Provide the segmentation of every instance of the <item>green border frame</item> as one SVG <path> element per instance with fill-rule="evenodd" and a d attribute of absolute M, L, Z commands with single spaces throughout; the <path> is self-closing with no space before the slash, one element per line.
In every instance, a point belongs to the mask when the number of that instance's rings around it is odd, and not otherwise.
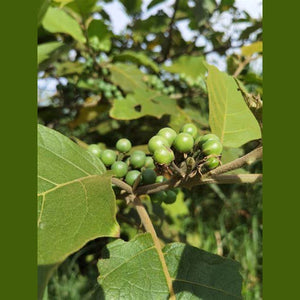
<path fill-rule="evenodd" d="M 1 171 L 2 175 L 1 186 L 1 216 L 0 220 L 1 232 L 1 267 L 2 272 L 1 291 L 2 299 L 37 299 L 37 270 L 36 265 L 37 249 L 36 226 L 36 162 L 37 158 L 36 143 L 37 99 L 36 81 L 37 77 L 36 57 L 37 31 L 36 21 L 37 9 L 37 3 L 33 1 L 6 1 L 1 4 L 1 45 L 0 50 L 2 79 L 1 90 L 1 126 L 2 130 L 1 141 L 2 158 Z"/>

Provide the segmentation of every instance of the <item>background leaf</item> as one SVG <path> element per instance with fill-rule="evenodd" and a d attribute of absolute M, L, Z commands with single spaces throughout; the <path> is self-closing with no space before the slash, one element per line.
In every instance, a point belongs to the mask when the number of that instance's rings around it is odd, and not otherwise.
<path fill-rule="evenodd" d="M 115 198 L 111 186 L 111 179 L 102 163 L 98 158 L 81 148 L 66 137 L 55 131 L 40 125 L 38 129 L 38 265 L 45 265 L 52 264 L 63 261 L 70 254 L 79 249 L 88 241 L 102 236 L 118 236 L 119 228 L 115 218 Z"/>
<path fill-rule="evenodd" d="M 211 65 L 208 65 L 208 76 L 207 80 L 209 100 L 209 121 L 212 132 L 219 136 L 224 146 L 231 147 L 239 147 L 252 140 L 261 138 L 261 131 L 258 123 L 251 111 L 250 111 L 237 87 L 235 80 L 230 76 L 220 71 L 215 67 Z"/>
<path fill-rule="evenodd" d="M 114 61 L 130 61 L 136 63 L 140 65 L 143 65 L 150 68 L 155 72 L 157 73 L 159 72 L 159 68 L 157 64 L 147 56 L 144 54 L 140 52 L 136 52 L 128 50 L 127 51 L 123 51 L 123 52 L 119 54 L 114 56 Z"/>
<path fill-rule="evenodd" d="M 73 18 L 63 10 L 58 8 L 53 7 L 49 7 L 45 16 L 42 23 L 44 28 L 48 31 L 54 33 L 63 33 L 71 35 L 74 39 L 80 42 L 84 43 L 86 40 L 80 27 L 80 26 L 74 18 Z"/>
<path fill-rule="evenodd" d="M 89 25 L 88 30 L 89 44 L 96 50 L 109 51 L 111 47 L 110 33 L 107 28 L 107 27 L 102 20 L 92 20 L 92 21 Z"/>
<path fill-rule="evenodd" d="M 123 120 L 128 120 L 137 119 L 147 115 L 153 116 L 159 118 L 165 114 L 171 114 L 176 113 L 176 102 L 167 96 L 162 95 L 158 92 L 149 90 L 138 89 L 132 94 L 128 94 L 126 98 L 122 100 L 115 100 L 112 108 L 110 111 L 110 116 L 113 118 Z"/>
<path fill-rule="evenodd" d="M 98 265 L 100 274 L 98 281 L 104 294 L 103 296 L 108 299 L 167 299 L 169 294 L 168 288 L 159 257 L 150 234 L 146 233 L 137 236 L 129 242 L 118 240 L 108 245 L 106 253 L 103 256 L 108 258 L 99 260 Z M 172 278 L 177 299 L 203 299 L 207 300 L 224 299 L 241 299 L 241 287 L 242 279 L 239 273 L 239 264 L 233 261 L 181 243 L 172 243 L 163 249 L 164 254 L 169 271 Z"/>
<path fill-rule="evenodd" d="M 111 79 L 114 84 L 119 86 L 120 87 L 126 92 L 132 92 L 136 90 L 137 89 L 146 89 L 146 85 L 143 80 L 143 78 L 144 74 L 135 66 L 122 63 L 115 63 L 117 64 L 113 64 L 108 67 L 111 73 Z"/>
<path fill-rule="evenodd" d="M 173 62 L 171 66 L 164 66 L 165 70 L 172 73 L 183 74 L 193 79 L 197 79 L 198 77 L 202 77 L 204 76 L 206 72 L 205 61 L 203 57 L 201 56 L 192 56 L 184 55 L 179 58 Z"/>

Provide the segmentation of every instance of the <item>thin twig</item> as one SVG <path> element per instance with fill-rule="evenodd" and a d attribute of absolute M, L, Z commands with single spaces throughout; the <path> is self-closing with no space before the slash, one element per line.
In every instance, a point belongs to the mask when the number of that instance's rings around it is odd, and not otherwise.
<path fill-rule="evenodd" d="M 176 299 L 175 294 L 173 289 L 172 280 L 169 273 L 165 260 L 161 247 L 161 245 L 154 228 L 151 220 L 146 210 L 141 201 L 137 196 L 134 202 L 135 207 L 140 217 L 142 223 L 146 231 L 150 233 L 162 264 L 163 271 L 165 275 L 169 291 L 170 291 L 170 295 L 169 299 L 175 300 Z"/>

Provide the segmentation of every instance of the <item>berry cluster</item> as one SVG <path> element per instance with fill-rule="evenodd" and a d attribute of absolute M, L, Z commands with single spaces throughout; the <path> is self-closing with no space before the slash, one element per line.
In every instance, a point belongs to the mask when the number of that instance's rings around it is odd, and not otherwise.
<path fill-rule="evenodd" d="M 164 82 L 158 77 L 155 75 L 151 75 L 146 78 L 146 79 L 148 83 L 153 89 L 161 91 L 162 93 L 168 95 L 166 94 L 171 94 L 175 92 L 175 87 L 171 85 L 169 86 L 165 86 Z"/>
<path fill-rule="evenodd" d="M 89 145 L 87 150 L 99 157 L 105 166 L 113 171 L 115 177 L 122 179 L 130 186 L 145 185 L 162 182 L 167 179 L 161 174 L 170 176 L 177 175 L 183 177 L 193 172 L 197 172 L 201 173 L 216 168 L 220 163 L 220 158 L 223 147 L 218 137 L 213 134 L 207 134 L 202 136 L 198 136 L 198 130 L 194 124 L 188 123 L 182 127 L 179 134 L 169 127 L 163 128 L 154 136 L 148 141 L 148 149 L 151 154 L 147 156 L 145 152 L 140 150 L 132 151 L 132 144 L 128 139 L 124 138 L 118 140 L 115 146 L 116 150 L 107 149 L 103 150 L 96 144 Z M 176 198 L 176 190 L 168 190 L 151 194 L 151 200 L 155 203 L 165 203 L 170 204 L 175 202 Z"/>
<path fill-rule="evenodd" d="M 89 78 L 87 81 L 87 84 L 94 87 L 99 89 L 100 91 L 107 99 L 114 98 L 117 100 L 123 100 L 123 96 L 121 92 L 116 86 L 104 81 L 105 80 Z"/>

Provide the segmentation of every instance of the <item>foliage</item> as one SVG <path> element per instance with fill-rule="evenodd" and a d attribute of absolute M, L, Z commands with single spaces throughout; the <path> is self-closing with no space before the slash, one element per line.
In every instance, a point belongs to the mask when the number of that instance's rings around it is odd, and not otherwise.
<path fill-rule="evenodd" d="M 139 196 L 142 205 L 132 200 L 121 188 L 111 184 L 114 173 L 98 159 L 104 149 L 113 149 L 120 138 L 128 138 L 133 145 L 128 154 L 118 154 L 117 160 L 124 160 L 135 151 L 144 151 L 150 158 L 146 143 L 162 128 L 170 127 L 178 133 L 185 123 L 192 124 L 194 137 L 212 132 L 218 136 L 224 147 L 220 158 L 223 164 L 230 163 L 261 145 L 262 74 L 254 69 L 252 62 L 260 58 L 262 50 L 261 20 L 253 19 L 248 13 L 237 8 L 234 1 L 176 1 L 172 4 L 157 0 L 149 1 L 147 9 L 156 13 L 145 14 L 143 1 L 116 1 L 123 7 L 130 22 L 121 33 L 114 33 L 111 12 L 107 8 L 110 1 L 80 0 L 41 0 L 38 16 L 38 60 L 39 82 L 48 85 L 55 83 L 54 92 L 50 95 L 39 90 L 38 169 L 38 236 L 39 298 L 58 299 L 91 299 L 144 298 L 166 299 L 174 293 L 176 298 L 207 299 L 262 299 L 261 281 L 262 271 L 261 242 L 262 224 L 261 183 L 243 184 L 237 182 L 224 185 L 189 182 L 190 186 L 183 180 L 176 186 L 170 167 L 159 169 L 157 162 L 155 171 L 170 180 L 176 201 L 153 201 L 157 195 L 164 196 L 146 185 L 132 188 L 147 190 Z M 228 176 L 260 174 L 262 170 L 261 162 L 248 160 L 244 164 L 229 170 Z M 220 28 L 217 24 L 225 15 L 230 16 L 232 26 L 246 25 L 236 34 L 230 34 L 232 28 Z M 225 72 L 214 66 L 212 54 L 227 64 Z M 175 162 L 186 162 L 188 167 L 190 154 L 179 154 L 175 152 Z M 145 212 L 154 228 L 158 239 L 147 229 L 148 223 L 140 216 Z M 194 37 L 188 40 L 180 27 L 184 21 Z M 97 148 L 97 155 L 87 150 L 92 143 Z M 160 7 L 171 5 L 171 16 Z M 201 174 L 197 173 L 193 180 L 202 181 Z M 142 231 L 141 221 L 147 232 Z M 165 181 L 155 184 L 164 186 Z"/>

